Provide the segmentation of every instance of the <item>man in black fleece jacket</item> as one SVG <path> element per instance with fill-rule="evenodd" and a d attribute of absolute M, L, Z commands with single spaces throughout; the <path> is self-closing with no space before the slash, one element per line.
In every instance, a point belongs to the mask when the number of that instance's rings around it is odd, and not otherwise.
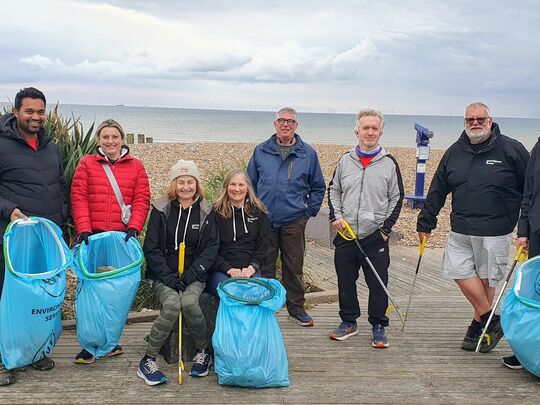
<path fill-rule="evenodd" d="M 497 283 L 505 276 L 512 234 L 518 218 L 529 154 L 521 143 L 500 133 L 498 125 L 492 121 L 488 107 L 484 103 L 476 102 L 467 107 L 465 114 L 465 129 L 458 140 L 445 153 L 432 180 L 424 206 L 418 217 L 417 228 L 420 240 L 427 238 L 436 226 L 438 213 L 445 203 L 448 194 L 452 193 L 451 231 L 448 237 L 443 264 L 443 277 L 455 281 L 474 309 L 473 319 L 462 344 L 464 350 L 475 350 L 478 339 L 491 313 L 491 307 Z M 488 352 L 494 348 L 503 334 L 498 315 L 495 314 L 480 348 L 480 352 Z"/>

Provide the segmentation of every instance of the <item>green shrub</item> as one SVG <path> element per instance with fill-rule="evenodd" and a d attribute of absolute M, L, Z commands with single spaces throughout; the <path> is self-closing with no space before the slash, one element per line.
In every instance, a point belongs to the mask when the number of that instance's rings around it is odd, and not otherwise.
<path fill-rule="evenodd" d="M 70 194 L 71 184 L 76 167 L 83 156 L 94 153 L 97 145 L 97 140 L 93 135 L 94 125 L 93 123 L 85 134 L 80 119 L 74 117 L 70 118 L 65 118 L 58 113 L 58 104 L 54 109 L 50 111 L 47 118 L 46 127 L 49 133 L 50 138 L 58 145 L 63 161 L 64 174 L 67 192 L 66 196 L 69 214 L 66 229 L 71 245 L 75 242 L 76 236 L 75 229 L 71 215 Z"/>

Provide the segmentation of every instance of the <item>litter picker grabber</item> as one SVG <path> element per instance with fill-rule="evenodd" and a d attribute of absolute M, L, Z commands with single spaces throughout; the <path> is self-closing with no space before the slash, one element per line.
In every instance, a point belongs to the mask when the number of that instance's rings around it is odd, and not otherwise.
<path fill-rule="evenodd" d="M 520 246 L 517 252 L 512 265 L 509 271 L 498 296 L 493 307 L 490 315 L 483 329 L 478 341 L 475 351 L 477 353 L 479 352 L 484 336 L 488 339 L 488 344 L 490 339 L 489 334 L 486 334 L 488 327 L 489 327 L 499 303 L 505 290 L 511 276 L 518 262 L 524 259 L 527 254 L 527 250 L 523 250 L 523 246 Z"/>
<path fill-rule="evenodd" d="M 368 265 L 377 279 L 379 283 L 389 299 L 397 313 L 402 323 L 404 323 L 404 319 L 402 315 L 398 305 L 394 300 L 390 294 L 372 263 L 354 232 L 348 223 L 344 220 L 345 227 L 345 231 L 337 231 L 343 239 L 350 241 L 354 240 L 357 246 L 363 254 Z"/>
<path fill-rule="evenodd" d="M 182 373 L 184 369 L 184 365 L 182 357 L 182 310 L 180 310 L 178 321 L 179 330 L 178 331 L 178 383 L 182 385 Z M 178 267 L 179 276 L 182 277 L 184 270 L 185 248 L 185 243 L 181 242 L 179 246 Z"/>
<path fill-rule="evenodd" d="M 425 245 L 427 238 L 424 236 L 420 245 L 419 252 L 419 256 L 414 277 L 412 286 L 407 305 L 403 323 L 402 322 L 402 327 L 401 332 L 403 332 L 405 327 L 405 324 L 407 320 L 414 289 L 418 274 L 422 257 L 424 251 Z"/>

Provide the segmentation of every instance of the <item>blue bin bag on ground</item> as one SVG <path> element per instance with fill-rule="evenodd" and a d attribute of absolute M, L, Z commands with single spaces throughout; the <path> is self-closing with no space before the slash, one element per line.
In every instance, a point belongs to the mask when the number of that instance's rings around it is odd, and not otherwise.
<path fill-rule="evenodd" d="M 5 367 L 11 369 L 27 365 L 42 359 L 52 351 L 62 332 L 61 315 L 61 307 L 64 300 L 66 283 L 66 269 L 72 264 L 72 255 L 62 237 L 62 232 L 56 224 L 44 218 L 32 217 L 27 220 L 17 219 L 9 224 L 4 235 L 3 244 L 3 251 L 5 262 L 5 277 L 0 306 L 0 353 Z"/>
<path fill-rule="evenodd" d="M 220 300 L 215 329 L 212 340 L 215 357 L 215 371 L 218 376 L 218 384 L 257 388 L 270 387 L 280 387 L 290 385 L 288 373 L 288 360 L 280 328 L 274 313 L 280 310 L 285 302 L 286 292 L 280 282 L 274 279 L 254 278 L 231 278 L 220 283 L 218 287 L 218 293 Z"/>
<path fill-rule="evenodd" d="M 115 231 L 110 231 L 89 236 L 89 244 L 81 243 L 74 248 L 74 264 L 73 268 L 77 277 L 77 285 L 75 303 L 77 326 L 77 337 L 81 347 L 97 357 L 102 357 L 110 353 L 119 342 L 131 306 L 136 295 L 141 277 L 140 272 L 140 267 L 143 260 L 143 253 L 139 243 L 134 237 L 125 242 L 126 233 Z"/>
<path fill-rule="evenodd" d="M 526 370 L 540 378 L 540 256 L 536 256 L 520 266 L 516 273 L 513 287 L 507 294 L 501 307 L 501 323 L 506 338 L 514 353 Z"/>

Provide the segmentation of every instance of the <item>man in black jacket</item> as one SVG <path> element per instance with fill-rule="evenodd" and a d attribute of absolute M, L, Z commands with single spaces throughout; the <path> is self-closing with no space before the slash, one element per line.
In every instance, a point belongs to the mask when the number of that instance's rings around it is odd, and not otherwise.
<path fill-rule="evenodd" d="M 497 283 L 505 276 L 512 234 L 518 218 L 523 191 L 525 172 L 529 156 L 528 152 L 521 143 L 500 133 L 498 125 L 492 121 L 488 107 L 484 103 L 476 102 L 467 107 L 464 120 L 465 129 L 458 140 L 445 153 L 432 180 L 424 206 L 418 217 L 417 228 L 420 240 L 428 237 L 437 224 L 437 215 L 444 204 L 448 193 L 452 193 L 451 231 L 448 237 L 443 263 L 443 274 L 445 278 L 454 280 L 474 308 L 473 319 L 461 346 L 465 350 L 475 350 L 478 339 L 491 313 L 491 307 Z M 480 348 L 480 352 L 488 352 L 494 348 L 503 335 L 498 315 L 495 314 Z"/>
<path fill-rule="evenodd" d="M 44 126 L 46 121 L 46 100 L 42 91 L 29 87 L 16 94 L 13 112 L 0 117 L 0 249 L 3 242 L 3 235 L 9 222 L 18 218 L 27 219 L 27 216 L 38 216 L 47 218 L 59 225 L 66 221 L 67 213 L 65 202 L 65 184 L 63 174 L 62 160 L 57 145 L 52 143 Z M 0 385 L 8 385 L 15 381 L 13 373 L 7 370 L 0 361 Z M 46 357 L 31 365 L 43 371 L 54 367 L 54 362 Z M 3 253 L 0 257 L 0 296 L 3 285 L 5 268 Z"/>

